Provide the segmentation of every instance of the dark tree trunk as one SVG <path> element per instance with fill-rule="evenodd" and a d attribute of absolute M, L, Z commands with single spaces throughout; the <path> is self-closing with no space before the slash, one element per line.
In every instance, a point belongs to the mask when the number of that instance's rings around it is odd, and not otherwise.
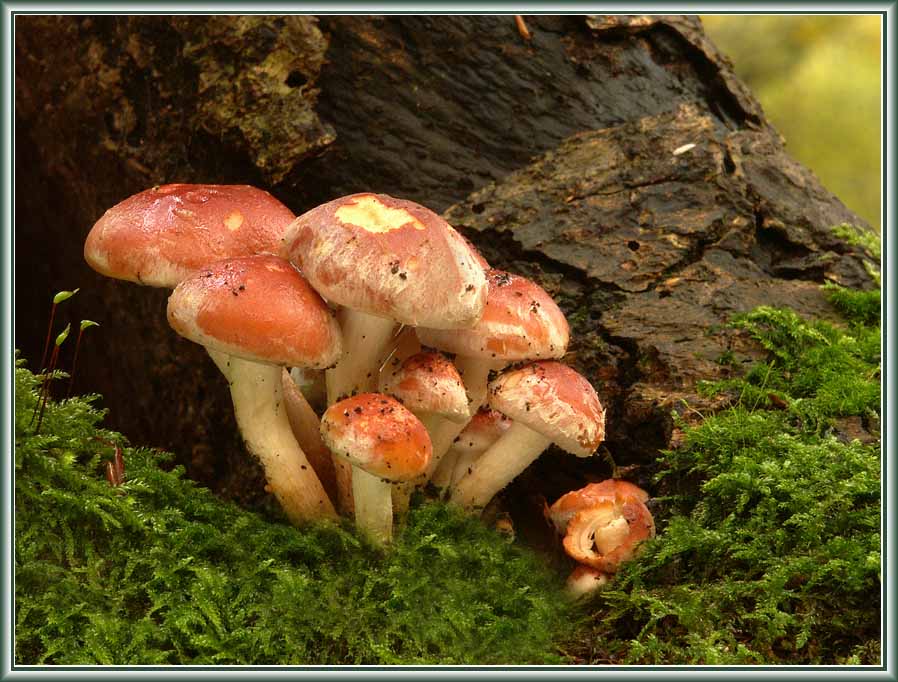
<path fill-rule="evenodd" d="M 609 407 L 607 452 L 637 480 L 646 481 L 658 449 L 677 443 L 671 412 L 710 408 L 695 392 L 695 382 L 731 371 L 717 360 L 728 350 L 740 361 L 750 355 L 744 339 L 724 326 L 732 314 L 762 304 L 788 305 L 808 315 L 831 315 L 818 286 L 827 280 L 863 287 L 872 284 L 864 264 L 871 256 L 834 238 L 830 227 L 845 222 L 867 227 L 789 156 L 752 96 L 705 36 L 697 19 L 688 17 L 526 17 L 532 39 L 521 36 L 512 17 L 18 17 L 16 21 L 16 344 L 32 366 L 39 360 L 51 296 L 60 289 L 83 288 L 60 309 L 60 321 L 92 318 L 103 324 L 82 346 L 76 390 L 103 393 L 109 424 L 138 443 L 172 449 L 192 477 L 233 499 L 259 503 L 259 472 L 247 463 L 235 430 L 225 383 L 201 349 L 170 332 L 163 313 L 168 292 L 102 279 L 82 262 L 83 237 L 105 209 L 138 190 L 163 182 L 243 182 L 268 188 L 297 213 L 341 194 L 371 189 L 413 199 L 442 212 L 481 248 L 492 264 L 532 276 L 554 294 L 570 317 L 574 333 L 568 360 L 590 378 Z M 515 483 L 520 518 L 536 513 L 539 495 L 548 498 L 610 472 L 606 458 L 578 459 L 545 457 Z"/>

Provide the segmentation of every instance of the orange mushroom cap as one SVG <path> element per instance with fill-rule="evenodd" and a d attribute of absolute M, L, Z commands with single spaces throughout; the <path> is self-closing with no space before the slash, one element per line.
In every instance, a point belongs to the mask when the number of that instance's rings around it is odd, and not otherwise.
<path fill-rule="evenodd" d="M 567 366 L 555 361 L 540 361 L 500 374 L 489 386 L 489 403 L 492 408 L 544 435 L 564 450 L 581 457 L 591 456 L 603 439 L 605 412 L 593 387 L 583 376 Z"/>
<path fill-rule="evenodd" d="M 290 210 L 267 192 L 247 185 L 216 185 L 170 184 L 151 188 L 128 198 L 106 211 L 92 228 L 85 242 L 84 256 L 90 266 L 103 275 L 151 286 L 171 288 L 202 266 L 221 259 L 264 253 L 279 254 L 284 233 L 294 216 Z"/>
<path fill-rule="evenodd" d="M 327 300 L 349 308 L 414 326 L 423 325 L 441 328 L 470 327 L 482 316 L 487 290 L 486 278 L 478 256 L 459 233 L 437 214 L 416 203 L 380 194 L 362 193 L 339 198 L 317 207 L 296 218 L 284 239 L 285 250 L 313 285 Z"/>
<path fill-rule="evenodd" d="M 424 345 L 462 355 L 511 361 L 559 358 L 565 354 L 569 341 L 569 326 L 563 313 L 545 290 L 527 278 L 491 268 L 487 273 L 489 288 L 483 315 L 479 322 L 470 329 L 448 331 L 434 328 L 418 328 L 418 335 Z"/>
<path fill-rule="evenodd" d="M 259 255 L 215 262 L 183 280 L 174 290 L 168 301 L 168 317 L 171 327 L 181 335 L 208 348 L 250 360 L 288 366 L 305 366 L 323 368 L 333 365 L 340 356 L 342 346 L 340 329 L 323 300 L 289 262 L 276 256 Z"/>
<path fill-rule="evenodd" d="M 421 352 L 409 357 L 398 367 L 384 370 L 379 381 L 379 391 L 393 396 L 414 413 L 425 412 L 437 415 L 453 421 L 466 421 L 469 416 L 467 395 L 458 371 L 445 355 L 437 352 Z"/>
<path fill-rule="evenodd" d="M 329 407 L 322 417 L 320 429 L 323 439 L 332 452 L 373 475 L 391 481 L 408 481 L 424 473 L 432 455 L 432 447 L 429 435 L 421 422 L 407 409 L 392 397 L 376 393 L 364 393 L 342 400 Z"/>
<path fill-rule="evenodd" d="M 556 500 L 551 506 L 545 508 L 545 516 L 554 526 L 560 535 L 564 535 L 567 530 L 567 525 L 571 517 L 579 511 L 589 507 L 603 499 L 622 499 L 628 496 L 632 497 L 643 503 L 647 502 L 649 498 L 648 493 L 632 483 L 619 479 L 609 479 L 596 483 L 592 483 L 578 490 L 568 492 Z"/>

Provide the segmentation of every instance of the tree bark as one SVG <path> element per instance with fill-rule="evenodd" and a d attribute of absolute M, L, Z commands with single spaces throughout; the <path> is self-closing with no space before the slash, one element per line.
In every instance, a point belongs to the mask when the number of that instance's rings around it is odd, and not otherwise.
<path fill-rule="evenodd" d="M 693 17 L 524 17 L 532 37 L 524 39 L 511 16 L 272 17 L 16 16 L 16 344 L 32 365 L 39 359 L 51 297 L 59 289 L 83 288 L 60 309 L 60 324 L 88 317 L 103 324 L 81 351 L 76 391 L 102 393 L 110 427 L 122 430 L 133 442 L 172 449 L 191 477 L 246 505 L 263 503 L 261 474 L 247 463 L 231 414 L 226 385 L 202 350 L 169 331 L 163 312 L 167 293 L 101 278 L 82 262 L 83 238 L 103 211 L 132 193 L 163 182 L 240 182 L 266 187 L 298 213 L 339 195 L 371 189 L 418 201 L 444 214 L 481 248 L 491 264 L 531 276 L 546 286 L 568 313 L 574 330 L 568 360 L 591 380 L 609 409 L 607 451 L 639 483 L 647 484 L 657 450 L 677 444 L 671 413 L 714 408 L 695 393 L 695 383 L 732 370 L 717 361 L 728 350 L 739 360 L 751 357 L 749 343 L 724 325 L 732 314 L 762 304 L 788 305 L 807 315 L 832 315 L 819 290 L 824 280 L 871 287 L 870 254 L 836 239 L 830 227 L 845 222 L 868 228 L 784 151 L 784 142 Z M 579 460 L 551 450 L 514 483 L 519 517 L 536 519 L 540 495 L 548 499 L 610 473 L 606 458 Z"/>

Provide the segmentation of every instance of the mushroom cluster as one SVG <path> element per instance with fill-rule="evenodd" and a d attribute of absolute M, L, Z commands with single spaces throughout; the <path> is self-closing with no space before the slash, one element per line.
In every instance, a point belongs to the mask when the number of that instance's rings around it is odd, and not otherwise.
<path fill-rule="evenodd" d="M 332 200 L 297 217 L 269 194 L 253 187 L 179 184 L 151 188 L 112 207 L 94 226 L 85 243 L 86 262 L 106 276 L 173 290 L 168 302 L 168 319 L 175 332 L 204 346 L 229 383 L 239 429 L 249 451 L 262 462 L 269 488 L 294 524 L 345 514 L 378 543 L 391 539 L 394 510 L 403 513 L 415 488 L 432 492 L 471 512 L 478 512 L 552 443 L 580 457 L 591 456 L 604 438 L 604 410 L 590 382 L 560 361 L 569 343 L 569 324 L 549 294 L 530 279 L 491 268 L 473 246 L 437 214 L 418 204 L 381 194 L 361 193 Z M 592 528 L 579 518 L 571 527 Z"/>

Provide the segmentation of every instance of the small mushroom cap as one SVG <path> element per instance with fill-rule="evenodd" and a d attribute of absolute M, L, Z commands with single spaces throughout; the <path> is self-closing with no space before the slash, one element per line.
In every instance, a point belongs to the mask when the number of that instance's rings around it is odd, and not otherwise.
<path fill-rule="evenodd" d="M 425 471 L 432 455 L 432 445 L 425 427 L 410 411 L 392 397 L 376 393 L 364 393 L 339 401 L 327 409 L 322 417 L 320 428 L 323 440 L 333 453 L 373 475 L 389 481 L 410 481 Z"/>
<path fill-rule="evenodd" d="M 609 575 L 593 567 L 580 564 L 574 569 L 567 579 L 565 587 L 566 591 L 571 598 L 576 599 L 589 595 L 609 582 Z"/>
<path fill-rule="evenodd" d="M 342 351 L 341 333 L 338 325 L 324 301 L 289 262 L 276 256 L 260 255 L 215 262 L 185 279 L 175 288 L 168 301 L 168 317 L 171 327 L 182 336 L 212 349 L 250 360 L 280 365 L 322 368 L 332 366 L 339 358 Z"/>
<path fill-rule="evenodd" d="M 567 452 L 582 457 L 590 456 L 603 440 L 605 412 L 593 387 L 583 376 L 567 366 L 555 361 L 540 361 L 501 374 L 489 384 L 489 404 L 494 409 L 542 434 Z"/>
<path fill-rule="evenodd" d="M 151 286 L 171 288 L 202 266 L 218 260 L 262 253 L 278 254 L 284 233 L 294 216 L 290 210 L 267 192 L 247 185 L 216 185 L 170 184 L 152 188 L 131 196 L 105 212 L 92 228 L 85 242 L 84 256 L 90 266 L 103 275 Z"/>
<path fill-rule="evenodd" d="M 484 407 L 477 412 L 456 439 L 452 446 L 455 451 L 461 453 L 468 453 L 475 456 L 482 454 L 505 433 L 512 424 L 512 420 L 496 410 Z"/>
<path fill-rule="evenodd" d="M 346 307 L 414 326 L 422 325 L 447 329 L 470 327 L 480 319 L 486 301 L 487 287 L 485 275 L 476 254 L 459 233 L 434 212 L 416 203 L 380 194 L 362 193 L 339 198 L 315 208 L 299 217 L 292 223 L 284 240 L 286 251 L 313 285 L 327 300 Z"/>
<path fill-rule="evenodd" d="M 576 513 L 569 521 L 563 543 L 566 553 L 577 561 L 607 573 L 616 573 L 620 564 L 633 558 L 642 542 L 654 536 L 655 528 L 652 516 L 645 504 L 633 497 L 626 497 L 621 500 L 603 499 L 591 506 Z"/>
<path fill-rule="evenodd" d="M 537 284 L 527 278 L 491 268 L 487 273 L 489 288 L 485 309 L 479 322 L 470 329 L 448 331 L 424 327 L 418 329 L 419 338 L 424 345 L 461 355 L 510 361 L 561 358 L 566 351 L 569 341 L 569 326 L 563 313 L 548 293 Z"/>
<path fill-rule="evenodd" d="M 629 482 L 619 479 L 609 479 L 596 483 L 592 483 L 578 490 L 571 491 L 561 496 L 558 500 L 545 510 L 546 517 L 554 526 L 560 535 L 565 535 L 570 518 L 579 511 L 589 507 L 603 499 L 622 500 L 626 497 L 632 497 L 643 503 L 648 502 L 649 496 L 644 490 Z"/>
<path fill-rule="evenodd" d="M 462 380 L 456 368 L 445 355 L 435 352 L 420 352 L 408 358 L 396 368 L 385 368 L 379 379 L 379 389 L 381 393 L 392 395 L 414 413 L 429 413 L 457 422 L 463 422 L 469 418 L 468 400 Z"/>

